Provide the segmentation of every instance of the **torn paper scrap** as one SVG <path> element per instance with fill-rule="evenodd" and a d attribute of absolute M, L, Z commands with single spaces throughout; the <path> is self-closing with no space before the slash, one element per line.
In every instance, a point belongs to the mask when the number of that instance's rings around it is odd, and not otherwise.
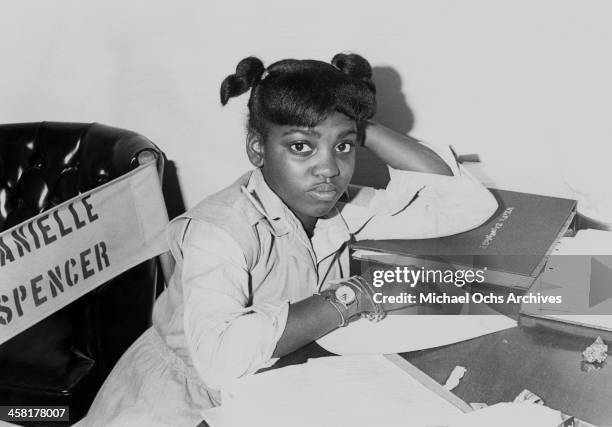
<path fill-rule="evenodd" d="M 589 346 L 582 352 L 583 360 L 589 363 L 601 363 L 606 360 L 608 347 L 603 341 L 599 335 L 594 343 Z"/>
<path fill-rule="evenodd" d="M 478 410 L 488 407 L 488 404 L 481 402 L 472 402 L 468 404 L 473 408 L 471 409 Z"/>
<path fill-rule="evenodd" d="M 534 393 L 526 389 L 525 389 L 519 393 L 514 400 L 513 403 L 532 403 L 536 404 L 543 405 L 544 403 L 543 399 Z"/>
<path fill-rule="evenodd" d="M 443 387 L 450 391 L 457 387 L 461 379 L 465 374 L 467 370 L 464 366 L 456 366 L 455 367 L 450 374 L 446 382 Z"/>

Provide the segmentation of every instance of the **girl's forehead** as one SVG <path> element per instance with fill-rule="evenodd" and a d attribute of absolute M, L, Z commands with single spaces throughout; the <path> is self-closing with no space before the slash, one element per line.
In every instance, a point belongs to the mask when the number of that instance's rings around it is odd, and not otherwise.
<path fill-rule="evenodd" d="M 269 127 L 269 135 L 282 136 L 293 133 L 300 133 L 316 137 L 320 137 L 322 134 L 335 133 L 344 133 L 352 130 L 356 131 L 357 126 L 355 120 L 339 112 L 334 112 L 318 123 L 314 126 L 288 125 L 280 125 L 271 123 Z"/>

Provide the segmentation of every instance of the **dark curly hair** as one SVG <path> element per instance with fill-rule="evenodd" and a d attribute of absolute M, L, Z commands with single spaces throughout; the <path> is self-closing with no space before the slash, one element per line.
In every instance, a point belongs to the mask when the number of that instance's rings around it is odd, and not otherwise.
<path fill-rule="evenodd" d="M 339 112 L 355 120 L 358 126 L 375 114 L 376 108 L 375 86 L 372 80 L 372 70 L 367 60 L 356 54 L 336 54 L 330 64 L 320 61 L 287 59 L 276 62 L 265 69 L 262 61 L 255 57 L 247 57 L 239 62 L 235 73 L 225 78 L 221 85 L 220 94 L 221 102 L 224 106 L 231 97 L 239 96 L 252 88 L 248 104 L 248 132 L 256 134 L 265 140 L 269 124 L 314 127 L 334 112 Z"/>

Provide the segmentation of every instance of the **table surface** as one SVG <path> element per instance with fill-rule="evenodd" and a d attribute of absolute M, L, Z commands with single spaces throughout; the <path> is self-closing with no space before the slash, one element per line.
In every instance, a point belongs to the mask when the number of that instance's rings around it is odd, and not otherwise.
<path fill-rule="evenodd" d="M 604 362 L 600 369 L 589 369 L 589 365 L 582 362 L 581 352 L 594 341 L 594 337 L 575 335 L 538 325 L 520 326 L 458 343 L 426 350 L 422 350 L 400 354 L 405 358 L 442 385 L 457 364 L 468 370 L 453 393 L 468 403 L 481 402 L 491 405 L 500 402 L 511 401 L 525 388 L 541 397 L 547 406 L 597 425 L 612 426 L 612 367 L 610 363 Z M 313 343 L 278 361 L 274 368 L 304 362 L 309 358 L 332 355 L 317 344 Z"/>

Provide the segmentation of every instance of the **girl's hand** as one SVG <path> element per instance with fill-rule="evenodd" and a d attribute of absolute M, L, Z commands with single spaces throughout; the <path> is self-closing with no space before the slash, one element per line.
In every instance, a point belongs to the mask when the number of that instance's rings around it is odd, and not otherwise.
<path fill-rule="evenodd" d="M 372 282 L 361 276 L 352 276 L 352 277 L 337 284 L 337 287 L 344 285 L 348 285 L 355 290 L 356 298 L 356 309 L 351 315 L 365 315 L 368 317 L 375 317 L 382 318 L 386 312 L 403 309 L 415 305 L 416 298 L 410 299 L 407 296 L 406 287 L 392 283 L 379 287 L 373 286 Z M 365 271 L 365 276 L 370 276 L 369 271 Z"/>

